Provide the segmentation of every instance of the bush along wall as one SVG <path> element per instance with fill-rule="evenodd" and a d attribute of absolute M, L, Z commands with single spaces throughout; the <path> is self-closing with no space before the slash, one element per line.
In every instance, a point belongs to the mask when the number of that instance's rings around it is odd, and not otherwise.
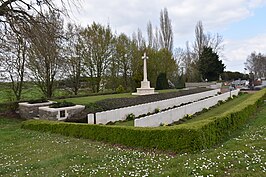
<path fill-rule="evenodd" d="M 225 113 L 216 117 L 211 117 L 207 119 L 187 124 L 182 124 L 177 126 L 149 128 L 125 127 L 119 126 L 97 125 L 81 124 L 58 122 L 39 120 L 29 120 L 22 123 L 22 128 L 46 132 L 48 131 L 54 133 L 81 138 L 86 138 L 94 140 L 101 141 L 133 147 L 147 148 L 151 148 L 176 152 L 192 152 L 201 150 L 205 148 L 211 147 L 222 141 L 229 136 L 231 132 L 232 132 L 244 124 L 250 115 L 254 113 L 259 105 L 262 104 L 266 96 L 266 88 L 254 94 L 245 101 L 235 107 L 237 108 L 232 111 Z"/>

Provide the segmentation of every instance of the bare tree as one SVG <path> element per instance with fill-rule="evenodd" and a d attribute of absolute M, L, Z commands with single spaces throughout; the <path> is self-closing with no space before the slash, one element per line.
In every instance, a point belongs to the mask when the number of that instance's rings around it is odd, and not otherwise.
<path fill-rule="evenodd" d="M 22 89 L 24 80 L 25 70 L 25 66 L 26 60 L 28 56 L 27 53 L 28 45 L 24 38 L 17 34 L 13 32 L 6 30 L 7 31 L 1 30 L 1 34 L 2 38 L 0 40 L 1 41 L 0 48 L 0 62 L 2 67 L 9 77 L 8 78 L 11 82 L 11 88 L 15 96 L 16 100 L 20 100 L 21 98 Z"/>
<path fill-rule="evenodd" d="M 148 43 L 148 48 L 152 48 L 157 51 L 159 51 L 159 50 L 161 47 L 160 36 L 160 32 L 158 28 L 159 27 L 155 27 L 155 31 L 154 32 L 153 27 L 150 21 L 149 21 L 147 25 L 147 29 Z"/>
<path fill-rule="evenodd" d="M 148 43 L 148 47 L 151 48 L 152 48 L 154 39 L 153 34 L 153 30 L 152 23 L 149 21 L 147 25 L 147 29 Z"/>
<path fill-rule="evenodd" d="M 156 27 L 155 30 L 154 38 L 153 42 L 153 46 L 154 50 L 157 50 L 157 52 L 160 48 L 160 33 L 158 27 Z"/>
<path fill-rule="evenodd" d="M 222 55 L 223 45 L 223 40 L 222 36 L 217 33 L 218 34 L 213 35 L 210 33 L 206 33 L 204 32 L 204 28 L 202 22 L 203 21 L 198 21 L 195 28 L 195 40 L 193 48 L 194 48 L 194 52 L 196 55 L 196 59 L 197 61 L 202 52 L 204 47 L 211 47 L 213 50 L 215 52 L 221 55 Z"/>
<path fill-rule="evenodd" d="M 246 68 L 252 73 L 254 74 L 255 78 L 259 78 L 264 77 L 265 79 L 266 75 L 266 55 L 260 53 L 252 52 L 248 57 L 245 63 Z"/>
<path fill-rule="evenodd" d="M 45 97 L 50 98 L 52 97 L 55 87 L 54 83 L 57 75 L 58 76 L 60 72 L 60 69 L 63 64 L 62 49 L 63 21 L 58 13 L 54 12 L 50 12 L 49 14 L 46 14 L 46 19 L 41 23 L 37 23 L 31 26 L 30 33 L 27 34 L 28 40 L 29 38 L 30 44 L 29 61 L 27 65 L 31 72 L 32 80 L 39 86 Z M 45 22 L 48 21 L 48 23 Z"/>
<path fill-rule="evenodd" d="M 174 55 L 174 60 L 175 60 L 179 70 L 182 70 L 181 65 L 183 66 L 183 62 L 185 57 L 185 51 L 181 48 L 176 48 L 174 51 L 173 57 Z"/>
<path fill-rule="evenodd" d="M 76 0 L 75 3 L 71 2 L 73 0 L 60 0 L 55 3 L 55 1 L 51 0 L 0 0 L 0 23 L 6 25 L 10 26 L 12 31 L 16 33 L 21 33 L 21 27 L 19 28 L 18 29 L 16 25 L 20 24 L 24 24 L 23 28 L 28 29 L 28 25 L 32 25 L 36 23 L 43 22 L 36 18 L 34 17 L 37 16 L 41 16 L 45 19 L 45 11 L 55 11 L 67 15 L 67 7 L 71 4 L 77 4 Z M 60 4 L 60 7 L 56 6 L 56 4 Z"/>
<path fill-rule="evenodd" d="M 146 48 L 146 43 L 145 38 L 144 38 L 141 30 L 139 28 L 137 31 L 137 35 L 135 32 L 132 34 L 132 39 L 134 43 L 135 43 L 139 50 L 144 50 L 142 49 Z"/>
<path fill-rule="evenodd" d="M 168 12 L 166 8 L 160 12 L 160 38 L 161 48 L 165 48 L 166 49 L 170 52 L 172 52 L 173 46 L 173 33 L 172 28 L 171 21 L 168 15 Z"/>
<path fill-rule="evenodd" d="M 80 35 L 81 27 L 72 24 L 68 24 L 67 27 L 65 34 L 64 51 L 65 64 L 63 69 L 66 76 L 66 84 L 76 96 L 81 86 L 80 82 L 81 76 L 84 71 L 84 59 L 81 54 L 82 50 L 78 44 L 80 40 Z"/>
<path fill-rule="evenodd" d="M 204 46 L 208 45 L 207 44 L 206 39 L 206 35 L 205 37 L 203 26 L 201 21 L 200 21 L 196 24 L 195 33 L 195 37 L 194 50 L 197 55 L 197 57 L 198 59 L 203 50 Z"/>

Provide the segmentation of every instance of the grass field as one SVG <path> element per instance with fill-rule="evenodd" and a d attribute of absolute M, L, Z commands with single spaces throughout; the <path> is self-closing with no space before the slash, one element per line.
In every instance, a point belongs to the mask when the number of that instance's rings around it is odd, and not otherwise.
<path fill-rule="evenodd" d="M 119 94 L 110 94 L 104 95 L 90 96 L 73 98 L 59 99 L 55 101 L 61 101 L 65 100 L 77 104 L 87 104 L 96 102 L 105 99 L 112 98 L 116 98 L 135 97 L 130 93 L 123 93 Z M 38 99 L 42 97 L 43 97 L 43 95 L 39 88 L 36 86 L 32 85 L 32 86 L 25 89 L 23 89 L 22 93 L 21 100 L 27 100 Z M 6 86 L 2 88 L 0 86 L 0 103 L 15 101 L 15 97 L 11 89 Z M 70 92 L 61 89 L 57 89 L 53 92 L 55 97 L 66 96 L 66 97 L 71 95 Z M 165 89 L 167 90 L 161 90 L 155 92 L 164 93 L 178 91 L 178 89 Z M 80 91 L 80 94 L 90 94 L 83 91 Z"/>
<path fill-rule="evenodd" d="M 132 149 L 109 145 L 84 139 L 72 138 L 54 134 L 38 132 L 20 129 L 20 121 L 0 118 L 0 176 L 100 176 L 180 176 L 184 177 L 189 176 L 266 176 L 266 113 L 266 103 L 257 111 L 257 115 L 252 117 L 247 125 L 233 135 L 230 140 L 214 148 L 191 154 L 174 154 L 136 149 Z"/>
<path fill-rule="evenodd" d="M 21 100 L 27 100 L 38 99 L 43 97 L 43 95 L 39 88 L 35 87 L 37 86 L 32 86 L 32 87 L 25 89 L 23 89 L 21 97 Z M 6 102 L 15 101 L 15 97 L 11 89 L 4 88 L 0 88 L 0 103 Z M 54 94 L 56 95 L 54 96 L 63 96 L 68 95 L 70 94 L 65 91 L 61 90 L 57 89 L 59 90 L 55 90 Z"/>

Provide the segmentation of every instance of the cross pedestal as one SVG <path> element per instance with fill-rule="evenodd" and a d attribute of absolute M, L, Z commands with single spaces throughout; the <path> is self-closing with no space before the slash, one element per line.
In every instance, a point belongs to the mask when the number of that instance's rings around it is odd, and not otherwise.
<path fill-rule="evenodd" d="M 137 88 L 137 92 L 136 93 L 132 93 L 132 95 L 142 95 L 157 94 L 157 92 L 154 92 L 154 88 L 151 88 L 150 85 L 150 81 L 147 80 L 147 65 L 146 60 L 149 58 L 145 55 L 147 54 L 145 52 L 144 55 L 142 58 L 144 62 L 143 71 L 143 81 L 141 81 L 141 88 Z"/>

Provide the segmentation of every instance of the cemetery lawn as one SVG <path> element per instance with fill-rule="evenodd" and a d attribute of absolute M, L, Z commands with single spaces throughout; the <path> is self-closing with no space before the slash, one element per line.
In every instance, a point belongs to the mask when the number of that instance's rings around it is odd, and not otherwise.
<path fill-rule="evenodd" d="M 193 118 L 193 119 L 188 120 L 184 123 L 189 123 L 201 120 L 207 118 L 217 116 L 233 109 L 240 103 L 245 101 L 247 98 L 251 96 L 251 94 L 244 94 L 237 97 L 232 100 L 228 101 L 227 102 L 213 108 L 212 108 L 206 112 L 200 114 L 194 117 Z"/>
<path fill-rule="evenodd" d="M 232 135 L 230 139 L 222 144 L 218 145 L 214 148 L 189 154 L 173 154 L 165 152 L 152 151 L 137 149 L 133 149 L 96 142 L 85 139 L 79 139 L 60 135 L 20 129 L 21 122 L 16 120 L 4 118 L 0 118 L 0 176 L 104 176 L 183 176 L 181 177 L 192 176 L 266 176 L 266 113 L 266 102 L 257 112 L 257 115 L 251 117 L 248 123 Z"/>
<path fill-rule="evenodd" d="M 72 103 L 85 105 L 90 103 L 94 103 L 101 100 L 112 98 L 125 98 L 136 97 L 134 96 L 130 93 L 122 93 L 120 94 L 111 94 L 103 95 L 89 96 L 83 97 L 69 98 L 58 100 L 54 100 L 57 101 L 61 101 L 66 100 L 68 102 L 72 102 Z"/>

